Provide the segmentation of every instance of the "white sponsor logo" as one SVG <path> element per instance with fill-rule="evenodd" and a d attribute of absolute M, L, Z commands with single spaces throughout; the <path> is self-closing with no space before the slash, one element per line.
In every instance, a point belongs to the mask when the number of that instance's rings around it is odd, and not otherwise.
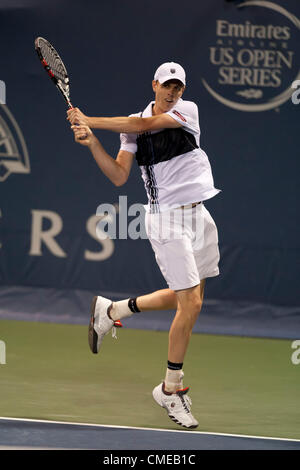
<path fill-rule="evenodd" d="M 60 258 L 66 258 L 68 253 L 61 247 L 57 238 L 63 230 L 63 220 L 59 214 L 55 212 L 47 210 L 32 210 L 32 220 L 31 241 L 29 255 L 34 256 L 42 256 L 45 251 L 45 247 L 53 256 Z M 84 259 L 91 261 L 102 261 L 110 257 L 114 250 L 114 243 L 108 238 L 103 237 L 99 240 L 96 233 L 96 225 L 99 220 L 99 216 L 94 215 L 89 217 L 86 223 L 86 229 L 88 233 L 93 239 L 97 241 L 100 246 L 100 250 L 92 251 L 86 249 L 84 252 Z M 44 227 L 47 222 L 48 228 Z"/>
<path fill-rule="evenodd" d="M 19 173 L 26 174 L 30 173 L 30 165 L 27 147 L 21 130 L 11 112 L 5 104 L 0 104 L 0 183 L 6 180 L 11 173 Z"/>
<path fill-rule="evenodd" d="M 227 19 L 216 19 L 216 44 L 209 47 L 209 63 L 213 70 L 217 72 L 215 84 L 209 83 L 207 79 L 202 78 L 203 84 L 208 92 L 217 100 L 226 106 L 240 111 L 251 112 L 265 111 L 278 107 L 291 98 L 293 91 L 291 83 L 300 79 L 300 73 L 297 68 L 296 51 L 292 50 L 291 40 L 295 40 L 300 28 L 300 20 L 284 8 L 270 1 L 258 0 L 250 0 L 237 5 L 245 14 L 244 7 L 259 7 L 273 11 L 272 22 L 274 16 L 280 18 L 280 24 L 257 24 L 252 19 L 243 17 L 243 22 L 237 24 Z"/>

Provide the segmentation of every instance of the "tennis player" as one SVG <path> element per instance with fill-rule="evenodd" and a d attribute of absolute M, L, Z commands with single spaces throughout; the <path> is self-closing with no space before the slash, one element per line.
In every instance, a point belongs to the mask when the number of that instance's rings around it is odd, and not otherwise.
<path fill-rule="evenodd" d="M 68 110 L 67 114 L 77 142 L 88 147 L 101 170 L 117 187 L 126 183 L 135 157 L 140 168 L 148 198 L 145 223 L 147 234 L 155 254 L 156 260 L 169 287 L 146 295 L 114 302 L 101 296 L 94 297 L 89 328 L 89 342 L 92 352 L 98 353 L 104 337 L 112 329 L 116 320 L 128 317 L 137 312 L 176 309 L 176 313 L 169 332 L 168 359 L 165 380 L 153 389 L 153 396 L 156 402 L 165 409 L 172 420 L 185 428 L 196 428 L 198 423 L 191 413 L 191 400 L 187 394 L 189 387 L 183 388 L 183 363 L 193 328 L 203 304 L 205 279 L 219 274 L 219 256 L 217 228 L 214 221 L 202 202 L 218 194 L 219 190 L 215 188 L 210 164 L 207 155 L 200 147 L 200 133 L 197 104 L 181 99 L 186 85 L 186 73 L 178 63 L 170 62 L 158 66 L 151 84 L 156 98 L 141 112 L 125 117 L 88 117 L 77 108 Z M 91 128 L 108 130 L 120 133 L 121 146 L 116 159 L 107 154 L 99 141 L 92 132 Z"/>

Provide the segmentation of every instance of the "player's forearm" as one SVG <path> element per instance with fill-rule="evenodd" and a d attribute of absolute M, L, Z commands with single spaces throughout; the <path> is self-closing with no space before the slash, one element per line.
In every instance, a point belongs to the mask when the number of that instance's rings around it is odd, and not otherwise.
<path fill-rule="evenodd" d="M 143 118 L 137 117 L 88 117 L 88 127 L 98 129 L 108 130 L 120 133 L 139 133 L 145 131 L 145 122 Z"/>
<path fill-rule="evenodd" d="M 97 164 L 106 177 L 114 184 L 117 186 L 120 186 L 125 183 L 126 179 L 127 179 L 125 173 L 124 169 L 106 152 L 101 144 L 97 138 L 94 138 L 89 146 L 89 150 L 90 150 Z"/>

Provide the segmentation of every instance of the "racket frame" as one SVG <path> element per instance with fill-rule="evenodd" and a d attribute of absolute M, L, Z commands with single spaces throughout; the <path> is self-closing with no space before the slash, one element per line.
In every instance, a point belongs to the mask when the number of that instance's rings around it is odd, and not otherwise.
<path fill-rule="evenodd" d="M 37 37 L 35 40 L 35 49 L 43 67 L 62 95 L 66 102 L 69 109 L 74 108 L 70 100 L 70 95 L 63 87 L 60 79 L 57 78 L 51 69 L 50 65 L 47 62 L 42 53 L 41 49 L 39 45 L 39 41 L 41 40 L 47 43 L 57 56 L 61 62 L 66 72 L 65 82 L 69 87 L 69 79 L 66 68 L 61 58 L 51 43 L 45 39 L 41 37 Z"/>

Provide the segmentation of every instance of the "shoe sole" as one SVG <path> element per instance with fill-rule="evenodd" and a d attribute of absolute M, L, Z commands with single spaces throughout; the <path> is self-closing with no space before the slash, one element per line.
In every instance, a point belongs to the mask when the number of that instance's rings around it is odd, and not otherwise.
<path fill-rule="evenodd" d="M 98 352 L 97 344 L 98 342 L 98 336 L 94 328 L 95 314 L 95 309 L 97 300 L 97 296 L 96 295 L 93 299 L 91 306 L 91 314 L 88 331 L 88 338 L 89 346 L 92 352 L 92 353 L 97 354 Z"/>
<path fill-rule="evenodd" d="M 185 428 L 190 429 L 194 429 L 198 427 L 198 424 L 196 425 L 187 426 L 178 421 L 176 418 L 168 413 L 169 418 L 174 422 L 179 425 Z"/>
<path fill-rule="evenodd" d="M 152 393 L 152 395 L 156 403 L 160 406 L 166 410 L 168 416 L 172 421 L 181 426 L 188 429 L 194 429 L 198 427 L 200 425 L 198 424 L 188 426 L 182 423 L 178 420 L 174 416 L 169 414 L 169 412 L 168 408 L 161 403 L 160 400 L 157 399 L 155 395 L 154 389 Z"/>

